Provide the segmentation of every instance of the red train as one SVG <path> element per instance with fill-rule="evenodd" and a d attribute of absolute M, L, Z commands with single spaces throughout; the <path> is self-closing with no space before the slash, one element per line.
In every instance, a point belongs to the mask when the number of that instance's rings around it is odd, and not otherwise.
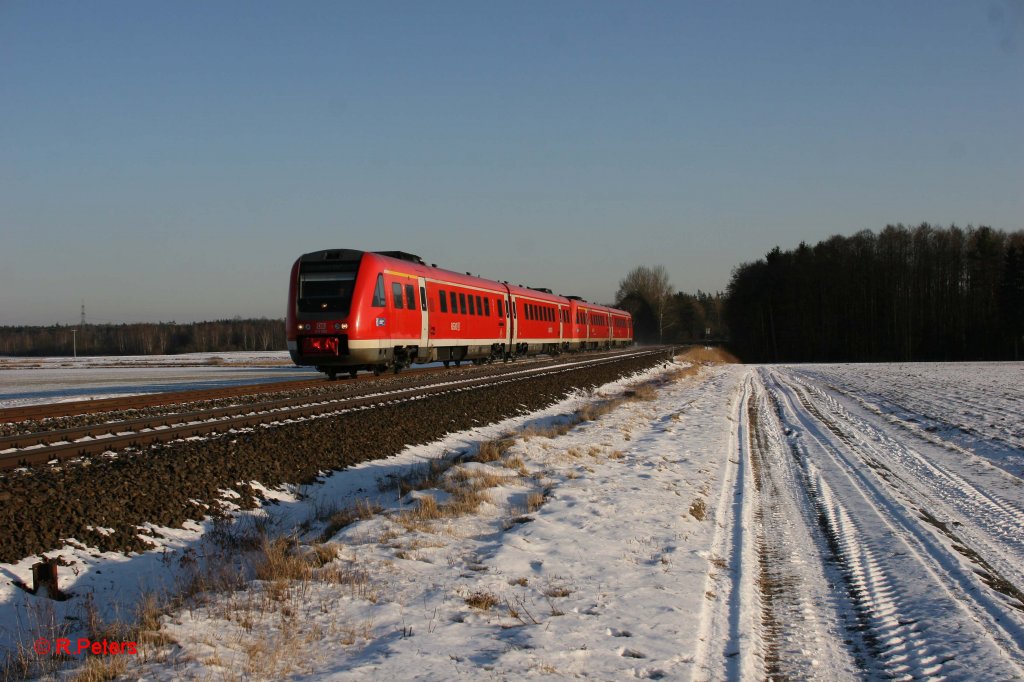
<path fill-rule="evenodd" d="M 627 346 L 633 343 L 632 316 L 624 311 L 585 302 L 579 298 L 553 295 L 550 290 L 526 288 L 428 266 L 418 257 L 404 252 L 369 252 L 337 248 L 302 255 L 291 269 L 286 327 L 289 352 L 296 365 L 313 365 L 333 379 L 341 370 L 354 374 L 361 369 L 398 371 L 412 363 L 445 362 L 510 360 L 523 355 Z"/>

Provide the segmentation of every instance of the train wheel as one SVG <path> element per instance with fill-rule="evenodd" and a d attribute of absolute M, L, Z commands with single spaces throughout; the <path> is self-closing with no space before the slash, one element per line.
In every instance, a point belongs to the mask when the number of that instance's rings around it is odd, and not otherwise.
<path fill-rule="evenodd" d="M 375 365 L 373 368 L 373 372 L 374 376 L 379 376 L 383 373 L 386 368 L 386 365 Z"/>
<path fill-rule="evenodd" d="M 326 371 L 328 381 L 335 381 L 337 378 L 337 370 L 332 368 Z"/>
<path fill-rule="evenodd" d="M 442 362 L 445 368 L 449 368 L 450 366 L 450 361 L 446 360 Z"/>
<path fill-rule="evenodd" d="M 351 369 L 350 371 L 349 369 L 349 374 L 350 378 L 355 379 L 357 375 L 358 371 L 357 369 Z"/>

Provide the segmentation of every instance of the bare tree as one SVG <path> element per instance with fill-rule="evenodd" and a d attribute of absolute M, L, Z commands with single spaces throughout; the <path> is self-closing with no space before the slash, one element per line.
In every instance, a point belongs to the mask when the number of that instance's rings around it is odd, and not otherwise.
<path fill-rule="evenodd" d="M 630 271 L 620 283 L 616 301 L 621 303 L 630 299 L 643 301 L 650 309 L 657 322 L 658 338 L 659 342 L 663 342 L 666 325 L 666 314 L 672 301 L 673 288 L 669 282 L 669 276 L 665 266 L 657 265 L 652 267 L 646 266 L 639 266 Z"/>

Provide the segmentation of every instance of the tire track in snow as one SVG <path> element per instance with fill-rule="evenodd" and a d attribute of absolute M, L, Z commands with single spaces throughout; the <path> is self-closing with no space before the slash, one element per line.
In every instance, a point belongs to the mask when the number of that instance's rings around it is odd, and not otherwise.
<path fill-rule="evenodd" d="M 863 660 L 865 645 L 843 622 L 849 606 L 835 596 L 832 586 L 842 580 L 827 560 L 827 543 L 817 525 L 817 513 L 808 496 L 802 470 L 793 463 L 771 404 L 761 381 L 757 379 L 755 392 L 748 404 L 747 415 L 749 430 L 751 474 L 757 494 L 751 504 L 756 506 L 757 561 L 764 645 L 765 674 L 770 679 L 832 679 L 837 675 L 852 678 L 858 674 L 858 660 Z"/>
<path fill-rule="evenodd" d="M 824 394 L 818 391 L 829 410 L 830 417 L 824 416 L 811 398 L 813 389 L 804 385 L 794 386 L 800 401 L 831 431 L 850 445 L 858 445 L 854 451 L 888 486 L 893 496 L 900 499 L 906 509 L 915 510 L 921 520 L 934 527 L 951 541 L 950 547 L 972 563 L 980 580 L 1004 597 L 1007 605 L 1024 613 L 1024 579 L 1021 572 L 1024 561 L 1024 524 L 1016 507 L 984 492 L 959 475 L 938 467 L 913 450 L 875 430 L 870 425 L 847 414 Z M 885 465 L 883 459 L 895 460 L 901 465 L 899 469 Z M 887 446 L 882 453 L 873 446 L 875 440 Z M 850 431 L 861 434 L 860 439 L 850 435 Z"/>
<path fill-rule="evenodd" d="M 694 656 L 693 680 L 744 679 L 759 679 L 763 677 L 763 667 L 754 652 L 760 650 L 759 630 L 749 627 L 757 619 L 750 611 L 757 601 L 753 599 L 754 579 L 750 558 L 753 553 L 753 536 L 743 530 L 750 525 L 752 509 L 745 502 L 751 487 L 743 463 L 746 459 L 747 441 L 744 415 L 752 389 L 752 375 L 747 373 L 730 406 L 730 421 L 732 425 L 714 517 L 715 529 L 708 559 L 711 566 L 705 581 L 705 600 L 701 614 Z"/>
<path fill-rule="evenodd" d="M 1024 612 L 1024 504 L 992 493 L 979 487 L 965 477 L 928 459 L 914 446 L 893 438 L 870 423 L 847 412 L 828 394 L 801 381 L 798 388 L 801 401 L 815 411 L 822 422 L 839 437 L 856 449 L 855 451 L 908 507 L 918 509 L 921 517 L 949 537 L 961 553 L 970 559 L 990 577 L 984 579 L 1009 597 L 1012 606 Z M 815 404 L 822 404 L 830 417 L 823 416 Z M 887 465 L 886 461 L 899 463 L 898 468 Z M 919 443 L 920 447 L 929 448 L 928 443 Z"/>
<path fill-rule="evenodd" d="M 973 572 L 951 556 L 922 525 L 915 509 L 905 509 L 882 490 L 886 483 L 868 473 L 887 465 L 863 455 L 865 444 L 835 423 L 802 388 L 786 381 L 778 371 L 764 369 L 761 374 L 770 380 L 780 419 L 793 425 L 797 431 L 789 438 L 793 454 L 805 471 L 810 495 L 819 511 L 819 521 L 843 574 L 858 629 L 870 658 L 865 660 L 865 671 L 872 675 L 974 679 L 980 675 L 998 680 L 1023 677 L 1020 628 L 1007 615 L 1005 605 L 975 589 Z"/>

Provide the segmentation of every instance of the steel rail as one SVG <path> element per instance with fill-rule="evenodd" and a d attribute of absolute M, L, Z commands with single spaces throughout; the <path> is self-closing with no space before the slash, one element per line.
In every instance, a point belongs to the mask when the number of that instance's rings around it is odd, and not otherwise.
<path fill-rule="evenodd" d="M 9 469 L 128 448 L 140 448 L 154 444 L 285 421 L 333 414 L 434 396 L 458 390 L 469 390 L 497 384 L 534 379 L 543 376 L 616 362 L 624 358 L 664 352 L 658 349 L 601 357 L 511 371 L 495 375 L 439 382 L 431 385 L 400 389 L 361 396 L 312 401 L 308 398 L 285 399 L 264 404 L 221 408 L 149 419 L 135 420 L 50 432 L 60 438 L 80 437 L 89 439 L 57 444 L 51 438 L 46 445 L 37 445 L 41 437 L 45 442 L 48 434 L 40 433 L 0 438 L 0 449 L 17 448 L 15 452 L 0 453 L 0 470 Z M 35 441 L 32 446 L 24 447 L 23 443 Z M 123 432 L 131 428 L 138 429 L 128 433 Z M 95 433 L 106 437 L 94 438 Z"/>
<path fill-rule="evenodd" d="M 282 392 L 300 390 L 304 388 L 323 386 L 326 382 L 322 379 L 269 382 L 228 387 L 190 390 L 186 391 L 153 393 L 129 396 L 66 402 L 68 403 L 33 405 L 0 409 L 0 423 L 24 421 L 30 419 L 40 419 L 73 416 L 142 408 L 243 396 L 267 392 Z"/>

